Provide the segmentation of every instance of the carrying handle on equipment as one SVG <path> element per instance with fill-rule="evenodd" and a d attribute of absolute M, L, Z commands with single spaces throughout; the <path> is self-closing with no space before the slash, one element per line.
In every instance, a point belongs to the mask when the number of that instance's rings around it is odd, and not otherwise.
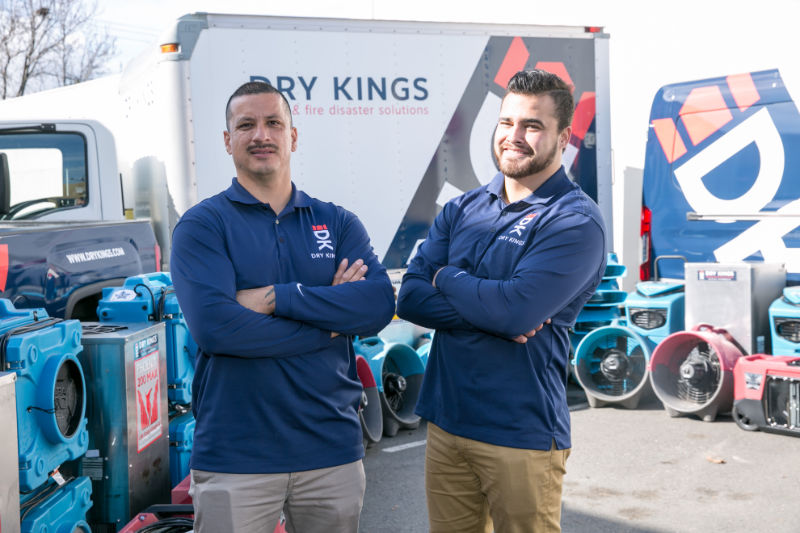
<path fill-rule="evenodd" d="M 693 327 L 691 331 L 705 331 L 717 334 L 723 337 L 737 348 L 743 356 L 749 354 L 740 343 L 724 328 L 719 328 L 707 323 L 699 323 Z"/>

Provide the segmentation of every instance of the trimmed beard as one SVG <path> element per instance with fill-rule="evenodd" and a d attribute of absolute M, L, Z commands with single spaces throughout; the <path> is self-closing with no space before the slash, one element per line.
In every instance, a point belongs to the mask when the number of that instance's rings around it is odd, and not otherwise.
<path fill-rule="evenodd" d="M 548 168 L 554 161 L 560 148 L 557 142 L 552 151 L 543 158 L 538 153 L 521 161 L 515 161 L 513 162 L 503 161 L 499 156 L 497 148 L 494 154 L 497 165 L 501 172 L 507 177 L 513 179 L 521 179 L 538 173 Z"/>

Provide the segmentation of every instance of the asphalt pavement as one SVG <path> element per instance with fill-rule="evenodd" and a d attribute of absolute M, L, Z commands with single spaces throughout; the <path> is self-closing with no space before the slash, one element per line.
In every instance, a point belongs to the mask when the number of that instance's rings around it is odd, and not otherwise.
<path fill-rule="evenodd" d="M 626 533 L 747 532 L 800 533 L 800 437 L 741 430 L 726 414 L 711 423 L 685 417 L 671 418 L 655 399 L 634 410 L 613 407 L 589 408 L 580 389 L 572 386 L 569 394 L 572 411 L 573 447 L 564 481 L 562 529 L 565 533 Z M 393 438 L 385 438 L 367 450 L 365 461 L 367 484 L 360 533 L 422 533 L 428 531 L 424 489 L 424 445 L 426 427 L 424 421 L 417 430 L 402 430 Z"/>

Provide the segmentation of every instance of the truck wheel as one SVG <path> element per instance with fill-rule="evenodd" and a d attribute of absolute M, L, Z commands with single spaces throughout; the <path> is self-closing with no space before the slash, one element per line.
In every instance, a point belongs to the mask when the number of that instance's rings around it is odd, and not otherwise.
<path fill-rule="evenodd" d="M 65 318 L 72 319 L 76 319 L 82 321 L 98 321 L 97 308 L 102 295 L 99 293 L 84 298 L 75 304 L 70 314 L 71 315 Z"/>

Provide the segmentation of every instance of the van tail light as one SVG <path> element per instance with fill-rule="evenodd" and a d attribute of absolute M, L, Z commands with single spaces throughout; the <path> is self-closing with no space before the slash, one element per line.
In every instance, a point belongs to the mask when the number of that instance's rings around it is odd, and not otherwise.
<path fill-rule="evenodd" d="M 650 209 L 642 205 L 640 232 L 641 257 L 640 272 L 640 281 L 647 281 L 651 279 L 651 225 L 652 215 Z"/>

